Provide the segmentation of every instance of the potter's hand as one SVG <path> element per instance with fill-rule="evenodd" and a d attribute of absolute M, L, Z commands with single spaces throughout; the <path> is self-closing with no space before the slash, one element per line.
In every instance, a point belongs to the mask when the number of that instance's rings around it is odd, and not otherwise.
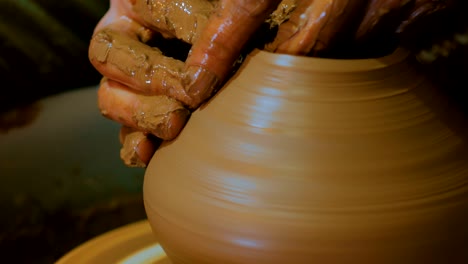
<path fill-rule="evenodd" d="M 430 0 L 242 0 L 111 0 L 111 7 L 97 26 L 90 44 L 89 57 L 95 68 L 105 76 L 99 90 L 99 107 L 104 115 L 124 125 L 121 135 L 123 146 L 121 156 L 128 165 L 144 166 L 149 161 L 155 148 L 152 140 L 146 135 L 152 135 L 165 140 L 173 139 L 183 127 L 191 111 L 212 95 L 229 73 L 242 48 L 260 26 L 279 5 L 278 9 L 273 13 L 284 19 L 277 19 L 279 29 L 275 39 L 265 49 L 279 53 L 313 55 L 331 46 L 335 42 L 351 34 L 359 39 L 364 39 L 383 24 L 388 25 L 388 20 L 398 22 L 392 30 L 398 31 L 420 16 L 431 12 L 444 5 L 444 1 Z M 192 45 L 187 60 L 179 60 L 167 56 L 159 49 L 148 44 L 158 37 L 179 39 Z M 392 14 L 389 20 L 386 14 Z"/>
<path fill-rule="evenodd" d="M 296 7 L 287 21 L 279 26 L 278 33 L 274 41 L 266 46 L 267 50 L 274 52 L 299 55 L 320 56 L 324 50 L 330 54 L 329 50 L 336 53 L 335 45 L 339 49 L 346 49 L 353 45 L 361 46 L 376 39 L 396 37 L 410 26 L 430 18 L 430 15 L 437 13 L 452 5 L 457 0 L 295 0 Z M 370 46 L 375 49 L 382 49 L 382 47 Z"/>
<path fill-rule="evenodd" d="M 176 0 L 161 0 L 157 1 L 137 0 L 111 0 L 110 8 L 97 26 L 89 46 L 89 58 L 94 67 L 105 77 L 101 83 L 98 94 L 99 106 L 103 115 L 124 125 L 121 134 L 122 147 L 121 156 L 128 166 L 146 166 L 154 151 L 154 143 L 145 135 L 152 135 L 165 140 L 173 139 L 181 131 L 191 111 L 196 108 L 204 101 L 209 98 L 228 74 L 246 42 L 278 4 L 280 0 Z M 158 47 L 152 47 L 147 43 L 159 36 L 166 38 L 176 38 L 193 45 L 185 62 L 166 56 Z"/>

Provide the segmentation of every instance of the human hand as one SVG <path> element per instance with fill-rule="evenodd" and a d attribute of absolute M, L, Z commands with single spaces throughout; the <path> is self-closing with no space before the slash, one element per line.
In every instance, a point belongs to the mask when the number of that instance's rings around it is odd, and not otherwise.
<path fill-rule="evenodd" d="M 110 9 L 97 26 L 90 44 L 89 57 L 95 68 L 105 76 L 100 86 L 98 96 L 100 109 L 105 116 L 122 124 L 121 137 L 122 147 L 121 156 L 128 166 L 146 166 L 158 145 L 153 136 L 165 140 L 170 140 L 176 137 L 185 124 L 191 112 L 213 95 L 229 74 L 242 49 L 258 28 L 276 13 L 286 12 L 275 23 L 279 24 L 278 32 L 273 42 L 266 45 L 264 49 L 279 53 L 314 56 L 331 47 L 342 39 L 362 40 L 367 38 L 384 25 L 396 33 L 421 16 L 443 6 L 442 1 L 430 0 L 252 0 L 179 0 L 175 1 L 111 0 Z M 162 50 L 149 44 L 153 40 L 175 38 L 191 45 L 187 59 L 168 57 Z"/>
<path fill-rule="evenodd" d="M 277 36 L 273 42 L 266 45 L 266 49 L 273 52 L 299 55 L 335 57 L 344 54 L 348 56 L 371 56 L 375 52 L 379 56 L 386 53 L 400 43 L 402 34 L 409 28 L 415 26 L 424 27 L 430 19 L 455 5 L 456 0 L 297 0 L 295 9 L 287 21 L 279 26 Z"/>
<path fill-rule="evenodd" d="M 229 0 L 212 1 L 206 0 L 163 0 L 159 1 L 127 0 L 111 0 L 111 7 L 97 26 L 89 47 L 89 58 L 94 67 L 105 77 L 101 83 L 98 94 L 99 106 L 103 115 L 122 124 L 121 141 L 124 145 L 120 154 L 128 166 L 145 166 L 151 157 L 156 144 L 148 135 L 153 135 L 164 140 L 170 140 L 177 136 L 187 120 L 191 110 L 195 109 L 213 94 L 229 73 L 240 52 L 249 38 L 277 5 L 280 0 L 270 0 L 266 1 L 250 0 L 237 1 Z M 166 38 L 176 38 L 192 45 L 188 56 L 185 61 L 169 57 L 156 47 L 152 47 L 146 43 L 159 36 Z"/>

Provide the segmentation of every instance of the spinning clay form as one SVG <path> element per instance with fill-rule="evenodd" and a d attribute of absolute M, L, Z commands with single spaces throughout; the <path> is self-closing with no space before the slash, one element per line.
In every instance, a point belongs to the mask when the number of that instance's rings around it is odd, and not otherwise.
<path fill-rule="evenodd" d="M 196 111 L 178 138 L 164 143 L 155 154 L 146 171 L 143 190 L 146 211 L 152 230 L 173 264 L 190 263 L 218 264 L 333 263 L 425 264 L 434 263 L 468 263 L 468 153 L 466 121 L 450 100 L 421 73 L 411 54 L 401 48 L 382 58 L 343 60 L 281 55 L 258 50 L 251 53 L 236 74 L 211 101 Z"/>

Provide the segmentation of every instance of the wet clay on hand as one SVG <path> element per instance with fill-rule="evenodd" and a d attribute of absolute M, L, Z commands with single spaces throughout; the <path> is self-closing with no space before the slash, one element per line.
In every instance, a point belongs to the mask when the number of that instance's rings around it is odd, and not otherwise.
<path fill-rule="evenodd" d="M 287 1 L 281 2 L 295 7 L 288 15 L 288 19 L 279 25 L 278 32 L 273 42 L 266 44 L 265 49 L 272 52 L 286 54 L 336 58 L 345 57 L 356 57 L 360 58 L 373 57 L 377 54 L 383 55 L 396 48 L 399 44 L 398 38 L 409 27 L 418 23 L 421 27 L 421 21 L 430 19 L 432 14 L 437 14 L 454 6 L 455 0 L 441 1 L 423 0 L 307 0 Z M 366 52 L 365 49 L 372 49 L 374 52 Z M 385 39 L 379 42 L 381 38 Z M 388 39 L 389 43 L 385 43 Z"/>
<path fill-rule="evenodd" d="M 111 12 L 106 15 L 113 18 L 112 23 L 101 22 L 91 41 L 89 52 L 90 60 L 96 69 L 108 78 L 122 83 L 137 91 L 147 94 L 166 95 L 180 101 L 191 110 L 197 108 L 202 102 L 210 97 L 218 86 L 230 72 L 234 63 L 237 59 L 243 46 L 276 7 L 280 0 L 258 1 L 249 0 L 239 1 L 224 0 L 220 1 L 171 1 L 165 6 L 164 2 L 134 0 L 133 6 L 122 7 L 123 11 L 111 9 L 115 14 Z M 193 45 L 185 62 L 167 57 L 156 47 L 149 47 L 145 42 L 151 39 L 151 35 L 158 33 L 170 38 L 179 38 L 183 41 Z M 104 16 L 103 21 L 110 20 Z"/>
<path fill-rule="evenodd" d="M 204 1 L 198 0 L 176 1 L 121 1 L 113 0 L 109 11 L 100 22 L 90 43 L 89 56 L 93 66 L 110 81 L 102 81 L 99 98 L 101 110 L 105 116 L 132 128 L 147 132 L 166 140 L 174 138 L 179 132 L 189 114 L 181 108 L 195 109 L 213 94 L 223 80 L 228 75 L 242 48 L 250 37 L 263 22 L 279 2 L 275 0 L 263 1 Z M 159 48 L 146 45 L 151 40 L 159 33 L 167 38 L 176 38 L 193 45 L 185 62 L 167 56 Z M 131 152 L 132 144 L 123 147 L 123 152 L 127 153 Z M 182 103 L 175 103 L 171 98 Z M 126 109 L 132 112 L 125 113 Z"/>
<path fill-rule="evenodd" d="M 142 131 L 156 136 L 161 139 L 168 140 L 174 139 L 183 127 L 191 112 L 183 107 L 181 103 L 176 100 L 166 96 L 157 96 L 159 95 L 148 96 L 140 95 L 129 91 L 123 86 L 115 81 L 104 79 L 98 92 L 98 99 L 105 97 L 105 100 L 98 100 L 101 111 L 104 116 L 117 121 L 122 124 L 129 127 L 137 128 Z"/>
<path fill-rule="evenodd" d="M 278 53 L 300 55 L 312 55 L 325 49 L 341 34 L 349 32 L 352 28 L 352 22 L 357 22 L 362 9 L 366 6 L 368 0 L 310 0 L 304 1 L 298 1 L 296 7 L 288 21 L 280 25 L 278 32 L 274 41 L 265 47 L 266 50 Z"/>
<path fill-rule="evenodd" d="M 121 19 L 107 25 L 95 33 L 91 41 L 89 51 L 90 60 L 95 68 L 108 78 L 119 82 L 135 90 L 144 94 L 157 95 L 165 95 L 176 99 L 189 106 L 194 106 L 191 98 L 184 87 L 185 72 L 185 64 L 181 61 L 164 55 L 162 51 L 156 47 L 152 47 L 146 44 L 144 40 L 149 41 L 156 32 L 152 31 L 133 20 L 125 19 Z M 212 84 L 206 83 L 213 86 L 216 81 L 216 77 L 210 77 Z"/>
<path fill-rule="evenodd" d="M 129 127 L 123 126 L 120 131 L 120 136 L 119 136 L 122 147 L 120 152 L 120 156 L 126 166 L 131 167 L 146 167 L 158 145 L 157 139 L 150 136 L 146 133 L 139 131 Z"/>

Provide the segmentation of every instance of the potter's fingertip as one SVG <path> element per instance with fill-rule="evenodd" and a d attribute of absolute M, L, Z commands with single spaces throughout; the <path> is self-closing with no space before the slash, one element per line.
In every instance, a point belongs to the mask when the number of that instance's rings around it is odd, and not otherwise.
<path fill-rule="evenodd" d="M 144 168 L 147 166 L 147 162 L 141 159 L 137 152 L 138 151 L 127 149 L 124 145 L 121 149 L 120 154 L 121 159 L 126 166 L 129 167 L 137 167 Z"/>
<path fill-rule="evenodd" d="M 127 167 L 140 167 L 145 168 L 154 152 L 154 148 L 147 136 L 144 132 L 134 130 L 130 128 L 123 127 L 121 130 L 121 134 L 123 142 L 120 151 L 120 155 L 121 159 Z"/>
<path fill-rule="evenodd" d="M 198 107 L 201 103 L 210 97 L 215 92 L 218 87 L 220 82 L 220 78 L 213 73 L 199 66 L 189 66 L 186 71 L 185 79 L 183 80 L 185 89 L 188 95 L 192 100 L 189 107 L 193 109 Z"/>
<path fill-rule="evenodd" d="M 184 108 L 183 108 L 172 111 L 167 114 L 165 119 L 160 123 L 156 127 L 151 134 L 163 140 L 172 140 L 177 137 L 185 125 L 190 115 L 190 111 Z"/>
<path fill-rule="evenodd" d="M 168 117 L 168 121 L 166 127 L 168 138 L 168 140 L 171 140 L 178 136 L 179 133 L 181 132 L 188 120 L 191 112 L 186 109 L 179 109 L 170 113 Z"/>
<path fill-rule="evenodd" d="M 153 141 L 152 141 L 148 138 L 144 138 L 138 145 L 135 150 L 138 159 L 138 163 L 139 167 L 146 167 L 149 163 L 156 149 L 156 146 Z"/>

